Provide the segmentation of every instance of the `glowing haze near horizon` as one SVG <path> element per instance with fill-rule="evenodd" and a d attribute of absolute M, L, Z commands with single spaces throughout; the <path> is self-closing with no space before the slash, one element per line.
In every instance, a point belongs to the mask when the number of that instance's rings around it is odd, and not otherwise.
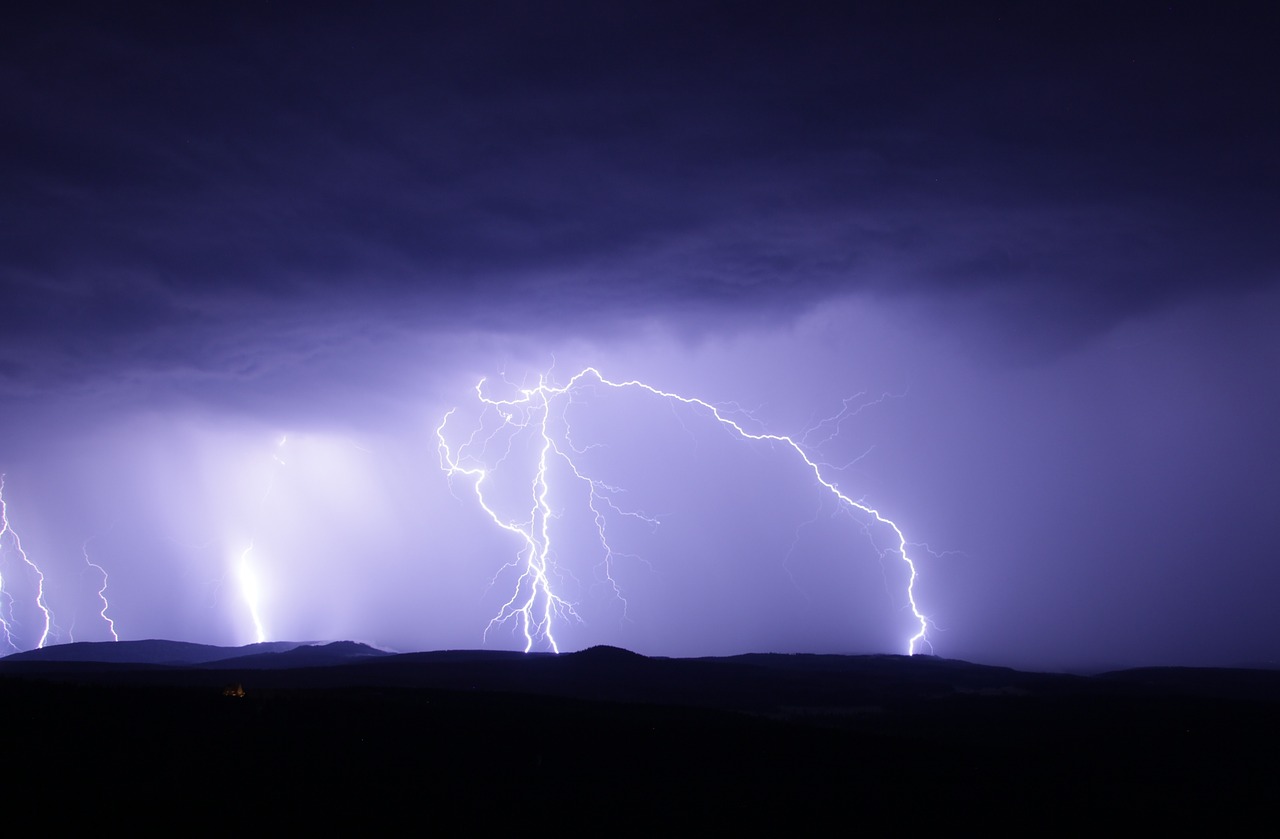
<path fill-rule="evenodd" d="M 884 513 L 918 549 L 915 595 L 936 654 L 1027 667 L 1263 663 L 1280 658 L 1275 510 L 1280 506 L 1280 339 L 1278 119 L 1273 103 L 1275 13 L 1244 6 L 1063 4 L 970 11 L 943 4 L 872 4 L 834 14 L 817 6 L 691 3 L 667 10 L 501 4 L 382 10 L 375 20 L 358 8 L 68 5 L 17 12 L 0 37 L 4 194 L 0 209 L 0 464 L 7 523 L 43 574 L 53 642 L 161 637 L 221 644 L 350 638 L 396 649 L 526 647 L 514 624 L 489 625 L 515 590 L 501 570 L 521 548 L 477 503 L 471 483 L 442 469 L 437 428 L 451 409 L 477 420 L 476 382 L 497 399 L 588 368 L 730 410 L 753 433 L 798 437 L 852 499 Z M 917 628 L 893 548 L 778 447 L 736 437 L 687 405 L 596 386 L 563 407 L 587 474 L 611 488 L 609 575 L 600 578 L 601 542 L 581 493 L 548 497 L 559 586 L 579 617 L 556 625 L 561 650 L 608 643 L 655 655 L 756 652 L 902 652 Z M 44 624 L 8 533 L 0 555 L 13 647 L 35 647 Z M 491 497 L 527 516 L 532 485 L 523 480 Z M 514 476 L 535 451 L 524 446 L 504 462 Z M 822 421 L 851 408 L 836 432 Z"/>

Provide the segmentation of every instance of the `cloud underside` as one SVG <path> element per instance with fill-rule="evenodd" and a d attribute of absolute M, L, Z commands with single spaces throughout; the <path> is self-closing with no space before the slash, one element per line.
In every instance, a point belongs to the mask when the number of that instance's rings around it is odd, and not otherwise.
<path fill-rule="evenodd" d="M 640 14 L 581 7 L 564 16 L 500 5 L 478 13 L 453 8 L 395 12 L 377 18 L 318 10 L 304 25 L 270 10 L 206 15 L 101 10 L 47 20 L 34 11 L 4 53 L 17 83 L 3 92 L 13 122 L 4 208 L 6 327 L 0 342 L 0 373 L 12 381 L 119 358 L 196 359 L 233 369 L 213 345 L 231 336 L 349 329 L 372 321 L 414 328 L 591 334 L 626 320 L 653 318 L 694 333 L 786 319 L 849 294 L 921 301 L 963 314 L 1014 343 L 1061 346 L 1186 296 L 1241 292 L 1275 282 L 1276 122 L 1259 104 L 1260 67 L 1275 61 L 1256 39 L 1207 39 L 1178 11 L 1142 20 L 1086 6 L 1036 15 L 852 10 L 839 14 L 694 4 L 680 11 Z M 1246 32 L 1252 21 L 1225 16 L 1220 25 Z M 1052 320 L 1049 330 L 1005 325 Z"/>

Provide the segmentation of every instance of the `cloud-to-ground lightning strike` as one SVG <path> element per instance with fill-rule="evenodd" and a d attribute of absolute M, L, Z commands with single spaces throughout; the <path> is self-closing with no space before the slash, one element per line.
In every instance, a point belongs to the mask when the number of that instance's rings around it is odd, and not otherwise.
<path fill-rule="evenodd" d="M 267 641 L 267 634 L 261 612 L 261 589 L 256 571 L 250 557 L 254 550 L 254 541 L 252 537 L 237 559 L 235 569 L 238 585 L 254 626 L 254 642 L 261 643 Z M 259 508 L 267 503 L 275 487 L 276 470 L 274 469 L 259 503 Z M 277 468 L 285 467 L 285 462 L 279 454 L 287 442 L 287 436 L 282 436 L 276 445 L 276 451 L 272 456 Z"/>
<path fill-rule="evenodd" d="M 250 613 L 255 632 L 255 642 L 262 643 L 267 640 L 259 606 L 259 588 L 256 574 L 249 559 L 254 547 L 252 540 L 241 554 L 236 567 L 236 573 L 242 596 Z"/>
<path fill-rule="evenodd" d="M 496 428 L 488 429 L 483 418 L 465 440 L 452 447 L 444 433 L 455 410 L 448 411 L 436 430 L 441 467 L 451 481 L 460 475 L 471 479 L 477 501 L 494 524 L 518 537 L 524 543 L 516 558 L 502 569 L 520 568 L 516 590 L 491 621 L 485 632 L 515 619 L 524 637 L 526 653 L 539 644 L 559 653 L 553 621 L 579 619 L 572 604 L 557 594 L 552 585 L 556 571 L 552 546 L 551 520 L 556 517 L 549 501 L 548 463 L 554 459 L 566 463 L 572 475 L 588 487 L 588 506 L 594 518 L 604 556 L 604 577 L 621 597 L 611 572 L 614 553 L 606 537 L 604 507 L 626 515 L 641 515 L 620 510 L 610 497 L 618 490 L 584 474 L 572 459 L 585 450 L 576 448 L 566 433 L 552 434 L 550 421 L 555 402 L 571 399 L 576 389 L 592 382 L 614 389 L 638 389 L 670 402 L 702 410 L 729 432 L 744 440 L 774 443 L 794 452 L 817 483 L 849 511 L 866 515 L 865 530 L 876 524 L 889 530 L 896 541 L 889 553 L 895 553 L 908 568 L 906 600 L 919 629 L 906 641 L 908 655 L 925 643 L 929 622 L 914 599 L 918 568 L 908 552 L 909 544 L 899 526 L 875 508 L 844 494 L 824 472 L 825 464 L 811 457 L 804 440 L 778 434 L 749 432 L 712 403 L 666 391 L 637 380 L 617 382 L 605 378 L 596 368 L 587 367 L 558 387 L 541 376 L 536 387 L 520 389 L 517 398 L 499 400 L 485 395 L 483 378 L 476 386 L 476 395 L 484 410 L 500 418 Z M 528 517 L 518 521 L 501 516 L 487 495 L 489 474 L 512 452 L 513 437 L 507 435 L 505 451 L 495 460 L 486 460 L 486 451 L 505 432 L 513 436 L 526 429 L 534 432 L 538 454 L 530 489 Z"/>
<path fill-rule="evenodd" d="M 82 553 L 86 564 L 100 573 L 102 577 L 102 583 L 97 593 L 102 606 L 99 615 L 107 625 L 113 641 L 120 641 L 117 633 L 114 620 L 108 614 L 110 605 L 106 595 L 109 581 L 107 572 L 101 565 L 90 558 L 88 548 L 91 538 L 85 540 L 82 546 Z"/>
<path fill-rule="evenodd" d="M 14 552 L 35 576 L 36 584 L 35 606 L 42 615 L 43 626 L 35 647 L 43 648 L 48 641 L 53 625 L 52 614 L 45 601 L 45 576 L 39 567 L 27 554 L 23 548 L 19 536 L 10 525 L 6 503 L 3 496 L 4 486 L 4 476 L 0 474 L 0 550 L 3 550 L 3 542 L 6 536 Z M 6 644 L 15 651 L 19 649 L 15 641 L 14 628 L 15 621 L 13 612 L 14 598 L 6 589 L 2 571 L 0 571 L 0 631 Z"/>

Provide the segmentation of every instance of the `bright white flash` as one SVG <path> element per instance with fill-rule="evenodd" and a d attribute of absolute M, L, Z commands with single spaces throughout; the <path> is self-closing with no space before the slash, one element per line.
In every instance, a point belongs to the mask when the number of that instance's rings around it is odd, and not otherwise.
<path fill-rule="evenodd" d="M 256 569 L 251 557 L 254 550 L 254 543 L 252 539 L 239 556 L 235 570 L 241 596 L 250 615 L 254 628 L 256 642 L 261 643 L 266 641 L 267 637 L 261 612 L 261 590 Z M 287 436 L 281 436 L 271 457 L 275 465 L 262 496 L 258 504 L 259 510 L 265 507 L 274 490 L 277 470 L 286 466 L 282 456 L 283 449 L 287 442 Z"/>
<path fill-rule="evenodd" d="M 572 457 L 583 452 L 550 420 L 554 410 L 563 411 L 575 392 L 594 383 L 616 389 L 639 389 L 659 398 L 703 412 L 733 434 L 745 440 L 776 444 L 792 452 L 817 484 L 849 510 L 866 517 L 865 528 L 880 527 L 892 534 L 894 545 L 890 552 L 898 556 L 910 571 L 904 595 L 919 629 L 905 642 L 908 655 L 926 642 L 928 621 L 915 602 L 916 564 L 908 553 L 908 543 L 899 526 L 876 509 L 844 494 L 811 455 L 804 437 L 798 440 L 784 435 L 749 432 L 711 403 L 659 389 L 640 381 L 613 382 L 589 367 L 576 374 L 561 387 L 540 378 L 537 387 L 521 389 L 515 399 L 495 399 L 485 395 L 483 379 L 476 385 L 476 395 L 486 414 L 498 417 L 497 428 L 490 429 L 483 420 L 465 439 L 451 445 L 445 431 L 455 410 L 449 411 L 436 429 L 441 466 L 451 481 L 460 475 L 471 479 L 478 503 L 494 524 L 517 537 L 522 545 L 514 560 L 503 567 L 520 569 L 515 590 L 491 621 L 486 630 L 515 621 L 524 638 L 526 652 L 538 646 L 559 652 L 555 623 L 579 619 L 571 603 L 556 593 L 551 521 L 555 518 L 550 502 L 549 466 L 554 460 L 565 463 L 573 476 L 587 487 L 589 508 L 596 525 L 603 555 L 602 572 L 617 594 L 622 596 L 611 572 L 614 555 L 605 532 L 608 513 L 644 517 L 618 508 L 611 499 L 617 490 L 584 474 Z M 489 496 L 489 475 L 512 453 L 513 435 L 527 430 L 534 435 L 538 454 L 529 490 L 527 516 L 517 521 L 498 514 Z"/>
<path fill-rule="evenodd" d="M 34 603 L 42 618 L 42 627 L 35 647 L 43 648 L 48 641 L 53 624 L 52 614 L 45 601 L 45 575 L 23 548 L 19 536 L 12 528 L 8 519 L 7 508 L 3 495 L 4 485 L 4 476 L 0 474 L 0 551 L 6 536 L 14 553 L 35 577 L 36 585 Z M 14 597 L 6 589 L 2 570 L 0 570 L 0 634 L 8 646 L 15 650 L 19 649 L 15 640 Z"/>
<path fill-rule="evenodd" d="M 245 549 L 239 559 L 236 569 L 238 583 L 243 597 L 251 616 L 255 631 L 255 641 L 260 644 L 267 640 L 266 634 L 260 612 L 260 590 L 257 576 L 249 559 L 254 547 L 252 541 Z"/>

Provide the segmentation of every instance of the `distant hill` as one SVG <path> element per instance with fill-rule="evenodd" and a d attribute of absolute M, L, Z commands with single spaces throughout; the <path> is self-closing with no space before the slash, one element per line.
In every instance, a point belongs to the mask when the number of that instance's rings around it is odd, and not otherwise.
<path fill-rule="evenodd" d="M 1280 671 L 1200 668 L 1139 668 L 1092 676 L 1031 672 L 922 655 L 755 654 L 689 659 L 648 657 L 615 647 L 600 646 L 561 655 L 486 650 L 391 653 L 352 640 L 326 643 L 273 642 L 227 647 L 161 640 L 110 642 L 78 642 L 19 653 L 0 659 L 0 675 L 25 673 L 49 676 L 110 672 L 116 680 L 133 671 L 142 682 L 148 670 L 165 670 L 170 675 L 152 677 L 170 685 L 187 678 L 213 683 L 223 675 L 204 680 L 171 671 L 244 672 L 245 682 L 283 688 L 369 686 L 536 694 L 566 698 L 723 708 L 761 713 L 805 713 L 804 709 L 863 708 L 966 696 L 1055 697 L 1171 695 L 1255 699 L 1280 699 Z"/>
<path fill-rule="evenodd" d="M 113 642 L 78 642 L 54 645 L 13 654 L 0 660 L 6 662 L 58 662 L 140 664 L 172 666 L 193 666 L 221 660 L 264 654 L 285 652 L 301 646 L 301 642 L 265 642 L 236 647 L 226 647 L 171 640 L 151 639 Z"/>
<path fill-rule="evenodd" d="M 86 674 L 91 671 L 125 672 L 149 670 L 256 671 L 255 682 L 293 688 L 380 684 L 391 687 L 533 693 L 557 697 L 777 712 L 778 708 L 861 707 L 962 696 L 1015 697 L 1162 696 L 1280 699 L 1280 671 L 1194 667 L 1140 667 L 1092 676 L 1030 672 L 929 656 L 851 656 L 772 653 L 700 658 L 649 657 L 615 647 L 594 647 L 560 655 L 485 650 L 394 653 L 349 640 L 328 643 L 272 642 L 223 647 L 172 640 L 152 639 L 60 644 L 0 658 L 0 674 Z"/>
<path fill-rule="evenodd" d="M 252 652 L 208 662 L 202 665 L 205 669 L 258 669 L 262 670 L 325 667 L 393 655 L 365 644 L 348 641 L 341 641 L 324 644 L 301 644 L 288 649 L 276 651 Z"/>
<path fill-rule="evenodd" d="M 466 812 L 471 819 L 517 820 L 566 801 L 601 831 L 649 817 L 664 832 L 711 816 L 716 824 L 754 827 L 778 816 L 789 830 L 816 834 L 850 813 L 869 824 L 910 814 L 910 825 L 1002 824 L 1019 830 L 1065 816 L 1179 820 L 1197 811 L 1218 825 L 1255 807 L 1268 817 L 1280 777 L 1273 758 L 1280 748 L 1280 672 L 1237 669 L 1146 668 L 1091 676 L 1028 672 L 933 657 L 760 654 L 692 659 L 648 657 L 608 646 L 559 655 L 467 650 L 392 654 L 355 642 L 257 644 L 235 648 L 155 640 L 63 645 L 0 659 L 0 707 L 6 755 L 24 769 L 8 781 L 19 801 L 92 814 L 162 812 L 170 825 L 212 811 L 253 826 L 266 814 L 284 824 L 329 830 L 343 814 L 363 826 L 371 815 L 387 816 L 389 828 L 431 812 Z"/>

